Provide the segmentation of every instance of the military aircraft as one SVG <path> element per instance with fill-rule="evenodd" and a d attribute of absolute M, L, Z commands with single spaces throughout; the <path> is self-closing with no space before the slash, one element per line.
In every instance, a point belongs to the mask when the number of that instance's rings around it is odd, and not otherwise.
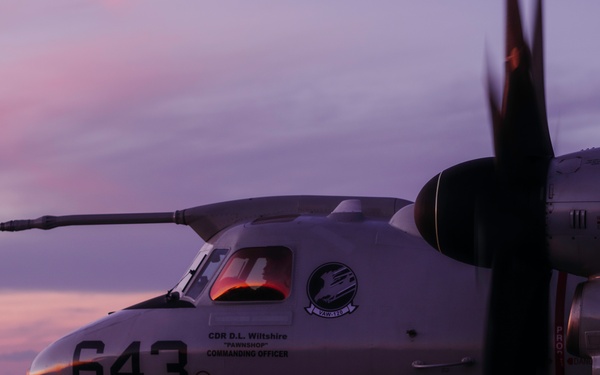
<path fill-rule="evenodd" d="M 599 257 L 596 252 L 600 222 L 598 194 L 594 186 L 600 166 L 600 150 L 591 149 L 555 158 L 548 131 L 544 99 L 541 0 L 537 2 L 536 22 L 531 51 L 524 39 L 517 0 L 507 0 L 506 75 L 501 106 L 489 88 L 495 157 L 461 163 L 436 175 L 423 188 L 414 203 L 398 198 L 315 196 L 285 196 L 248 199 L 206 205 L 173 212 L 59 216 L 44 216 L 34 220 L 14 220 L 0 224 L 2 232 L 76 225 L 171 223 L 190 226 L 205 243 L 177 285 L 165 294 L 110 314 L 56 341 L 37 356 L 28 374 L 119 375 L 185 374 L 206 375 L 237 374 L 284 374 L 513 373 L 600 374 L 600 310 Z"/>

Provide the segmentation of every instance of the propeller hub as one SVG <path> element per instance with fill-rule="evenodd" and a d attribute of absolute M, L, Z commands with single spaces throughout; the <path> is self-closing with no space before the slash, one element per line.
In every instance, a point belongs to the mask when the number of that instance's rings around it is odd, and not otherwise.
<path fill-rule="evenodd" d="M 478 206 L 482 200 L 483 194 L 493 186 L 494 176 L 494 161 L 491 157 L 462 163 L 445 170 L 431 179 L 421 190 L 415 202 L 415 222 L 423 238 L 432 246 L 445 255 L 465 263 L 489 267 L 489 256 L 483 256 L 476 251 L 474 239 L 475 235 Z"/>

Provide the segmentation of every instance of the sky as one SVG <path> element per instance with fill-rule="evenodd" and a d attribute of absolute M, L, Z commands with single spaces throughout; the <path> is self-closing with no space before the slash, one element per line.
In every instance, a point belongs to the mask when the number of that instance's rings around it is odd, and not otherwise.
<path fill-rule="evenodd" d="M 388 196 L 414 200 L 422 185 L 440 171 L 462 161 L 493 155 L 484 80 L 487 54 L 492 75 L 502 79 L 504 9 L 501 1 L 483 0 L 272 1 L 170 2 L 153 0 L 43 1 L 2 0 L 0 10 L 0 221 L 62 214 L 169 211 L 240 198 L 296 194 Z M 0 375 L 25 372 L 37 351 L 74 328 L 111 312 L 167 290 L 176 283 L 203 242 L 186 226 L 165 225 L 60 228 L 49 231 L 0 233 L 0 313 L 4 318 L 0 332 Z M 545 1 L 545 55 L 547 101 L 550 129 L 556 155 L 600 145 L 600 55 L 598 46 L 600 3 L 589 1 L 559 2 Z"/>

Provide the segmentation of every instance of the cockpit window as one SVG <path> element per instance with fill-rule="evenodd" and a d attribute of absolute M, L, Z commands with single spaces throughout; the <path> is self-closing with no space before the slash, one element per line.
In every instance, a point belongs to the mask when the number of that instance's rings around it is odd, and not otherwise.
<path fill-rule="evenodd" d="M 283 300 L 289 296 L 292 270 L 292 251 L 285 247 L 260 247 L 258 248 L 246 248 L 234 253 L 223 269 L 210 292 L 211 299 L 218 301 L 270 301 Z"/>
<path fill-rule="evenodd" d="M 215 273 L 224 259 L 228 251 L 227 249 L 215 249 L 210 255 L 208 259 L 192 283 L 187 290 L 186 295 L 194 299 L 196 299 L 204 289 L 208 283 L 213 277 Z"/>

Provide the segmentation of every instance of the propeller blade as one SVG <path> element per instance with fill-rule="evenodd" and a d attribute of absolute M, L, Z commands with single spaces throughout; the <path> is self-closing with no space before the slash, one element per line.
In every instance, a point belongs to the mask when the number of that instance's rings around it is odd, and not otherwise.
<path fill-rule="evenodd" d="M 488 326 L 485 351 L 485 373 L 490 374 L 524 373 L 529 374 L 548 374 L 549 366 L 548 334 L 549 326 L 548 314 L 549 304 L 548 286 L 551 273 L 544 268 L 536 266 L 532 259 L 524 260 L 520 253 L 527 253 L 528 249 L 524 247 L 517 248 L 513 247 L 510 254 L 506 254 L 496 259 L 493 267 L 491 296 L 489 305 Z M 515 244 L 506 244 L 510 246 Z"/>
<path fill-rule="evenodd" d="M 537 63 L 538 74 L 542 75 L 534 83 L 532 71 L 532 58 L 530 50 L 523 37 L 518 0 L 507 0 L 507 22 L 506 45 L 505 80 L 503 99 L 501 114 L 503 120 L 494 126 L 496 159 L 501 173 L 512 177 L 526 180 L 532 177 L 538 181 L 539 176 L 531 174 L 531 163 L 544 162 L 554 156 L 547 125 L 544 100 L 539 104 L 539 95 L 543 95 L 543 64 L 539 56 Z M 541 48 L 537 47 L 537 53 L 541 54 Z M 541 36 L 537 38 L 541 45 Z M 540 29 L 542 23 L 538 23 Z M 539 169 L 536 165 L 533 169 Z M 542 107 L 544 111 L 542 116 Z"/>
<path fill-rule="evenodd" d="M 499 100 L 497 96 L 497 83 L 492 74 L 488 59 L 486 56 L 486 86 L 488 97 L 488 103 L 490 111 L 492 126 L 492 132 L 494 143 L 495 156 L 502 151 L 499 143 L 501 131 L 503 124 L 503 115 L 499 104 Z"/>
<path fill-rule="evenodd" d="M 499 183 L 486 194 L 477 224 L 484 235 L 478 242 L 483 254 L 493 254 L 492 267 L 492 274 L 485 348 L 485 374 L 502 374 L 519 372 L 531 374 L 547 374 L 549 357 L 548 344 L 549 284 L 551 273 L 544 241 L 544 228 L 543 203 L 524 193 L 520 189 Z"/>
<path fill-rule="evenodd" d="M 518 58 L 518 55 L 513 55 L 515 49 L 522 50 L 528 48 L 524 39 L 519 5 L 517 0 L 508 0 L 506 4 L 506 29 L 505 52 L 505 56 Z M 515 65 L 518 65 L 518 61 L 514 61 Z"/>
<path fill-rule="evenodd" d="M 543 28 L 542 5 L 542 1 L 538 0 L 536 6 L 536 11 L 534 31 L 534 36 L 532 44 L 532 77 L 535 88 L 538 106 L 539 106 L 540 118 L 543 125 L 547 128 L 548 126 L 546 109 L 544 75 L 543 52 Z"/>
<path fill-rule="evenodd" d="M 548 290 L 551 272 L 545 241 L 545 202 L 542 193 L 546 179 L 547 163 L 554 156 L 547 126 L 544 95 L 541 23 L 541 5 L 538 1 L 534 41 L 536 54 L 534 58 L 523 36 L 518 0 L 507 0 L 506 58 L 505 82 L 502 109 L 500 113 L 491 105 L 494 133 L 494 144 L 496 152 L 497 180 L 496 186 L 490 192 L 481 224 L 485 227 L 480 232 L 486 233 L 481 251 L 486 254 L 493 254 L 492 275 L 485 354 L 486 358 L 486 372 L 490 374 L 510 373 L 518 370 L 527 373 L 546 373 L 548 369 L 548 317 L 549 311 Z"/>

